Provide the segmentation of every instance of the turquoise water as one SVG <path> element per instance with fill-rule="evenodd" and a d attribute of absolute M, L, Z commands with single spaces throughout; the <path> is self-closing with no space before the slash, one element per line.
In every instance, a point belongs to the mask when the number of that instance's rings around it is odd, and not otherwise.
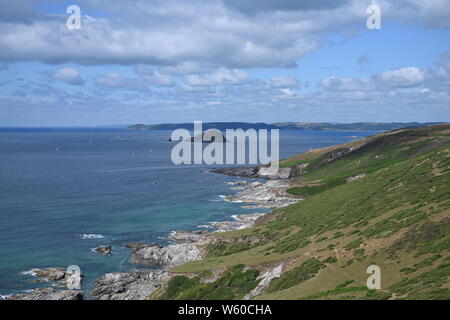
<path fill-rule="evenodd" d="M 227 183 L 240 179 L 208 172 L 211 167 L 201 165 L 176 166 L 171 163 L 170 153 L 174 144 L 167 141 L 170 131 L 133 131 L 102 129 L 0 129 L 0 294 L 14 293 L 40 286 L 33 277 L 18 274 L 33 268 L 78 265 L 86 277 L 82 289 L 89 289 L 91 282 L 104 273 L 122 271 L 135 267 L 128 262 L 129 252 L 122 247 L 127 242 L 138 241 L 166 243 L 165 239 L 171 231 L 195 229 L 213 221 L 229 220 L 232 214 L 262 211 L 241 208 L 240 204 L 226 202 L 219 196 L 233 193 Z M 363 132 L 280 131 L 280 156 L 285 157 L 314 148 L 318 148 L 346 142 L 373 133 Z M 112 244 L 114 252 L 112 256 L 102 256 L 91 250 L 101 244 Z"/>

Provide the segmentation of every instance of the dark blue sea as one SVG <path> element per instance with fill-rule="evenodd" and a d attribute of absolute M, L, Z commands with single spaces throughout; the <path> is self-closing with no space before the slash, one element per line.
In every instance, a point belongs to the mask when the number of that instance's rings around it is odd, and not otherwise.
<path fill-rule="evenodd" d="M 196 229 L 213 221 L 230 220 L 231 215 L 256 211 L 241 208 L 241 204 L 227 202 L 220 196 L 232 193 L 227 183 L 240 179 L 208 172 L 212 168 L 204 165 L 187 165 L 177 166 L 172 164 L 170 156 L 174 143 L 167 141 L 171 131 L 129 131 L 118 129 L 66 129 L 0 129 L 0 294 L 10 294 L 44 285 L 35 282 L 36 278 L 21 274 L 33 268 L 79 265 L 85 277 L 82 289 L 88 290 L 93 280 L 105 273 L 123 271 L 136 267 L 128 262 L 129 252 L 122 246 L 128 242 L 136 241 L 165 243 L 170 231 Z M 284 158 L 308 150 L 342 143 L 366 136 L 374 132 L 280 131 L 280 156 Z M 103 256 L 91 250 L 101 244 L 112 244 L 114 252 L 112 256 Z"/>

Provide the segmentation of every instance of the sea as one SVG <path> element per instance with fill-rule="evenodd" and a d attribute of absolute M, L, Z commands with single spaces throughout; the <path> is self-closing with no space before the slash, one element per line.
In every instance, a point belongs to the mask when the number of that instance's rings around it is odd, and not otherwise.
<path fill-rule="evenodd" d="M 22 293 L 30 289 L 50 285 L 36 281 L 32 268 L 79 266 L 84 275 L 83 290 L 87 292 L 95 279 L 108 272 L 124 272 L 137 267 L 128 261 L 130 255 L 124 244 L 131 242 L 141 242 L 167 244 L 170 233 L 175 230 L 192 230 L 209 227 L 212 222 L 231 220 L 233 215 L 245 213 L 262 212 L 261 209 L 244 209 L 241 204 L 226 201 L 224 196 L 234 193 L 231 183 L 241 179 L 209 172 L 215 166 L 199 165 L 174 165 L 171 160 L 171 151 L 175 143 L 168 141 L 171 131 L 135 131 L 113 128 L 0 128 L 0 295 Z M 370 135 L 376 132 L 363 132 L 280 130 L 280 157 L 284 158 L 313 149 L 344 143 Z M 109 256 L 100 255 L 94 251 L 97 246 L 112 244 L 113 254 Z"/>

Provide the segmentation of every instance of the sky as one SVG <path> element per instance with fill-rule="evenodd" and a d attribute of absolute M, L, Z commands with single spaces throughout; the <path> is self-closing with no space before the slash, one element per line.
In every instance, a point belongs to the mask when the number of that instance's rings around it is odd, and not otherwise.
<path fill-rule="evenodd" d="M 318 0 L 314 1 L 300 0 L 96 0 L 63 1 L 0 0 L 0 127 L 83 126 L 201 121 L 298 122 L 409 122 L 450 121 L 450 0 Z M 381 29 L 369 29 L 366 22 L 372 13 L 366 10 L 372 4 L 380 9 Z M 80 29 L 68 28 L 67 21 L 73 13 L 66 10 L 71 4 L 80 7 Z"/>

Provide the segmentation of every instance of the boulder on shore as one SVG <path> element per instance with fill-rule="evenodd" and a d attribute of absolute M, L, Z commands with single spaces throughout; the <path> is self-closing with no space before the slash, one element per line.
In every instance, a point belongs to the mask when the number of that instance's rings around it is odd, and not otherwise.
<path fill-rule="evenodd" d="M 112 253 L 112 246 L 110 245 L 103 245 L 96 248 L 95 247 L 95 251 L 103 255 L 111 255 Z"/>
<path fill-rule="evenodd" d="M 228 175 L 231 176 L 235 176 L 247 178 L 260 178 L 270 180 L 285 180 L 291 178 L 291 168 L 283 168 L 264 166 L 258 166 L 256 167 L 249 167 L 227 168 L 220 168 L 212 169 L 211 172 Z"/>
<path fill-rule="evenodd" d="M 156 265 L 166 267 L 173 267 L 185 264 L 185 263 L 201 259 L 201 255 L 200 251 L 194 243 L 180 243 L 178 244 L 174 244 L 164 247 L 154 244 L 133 244 L 132 257 L 131 255 L 130 261 L 135 264 L 144 265 Z"/>
<path fill-rule="evenodd" d="M 90 295 L 93 299 L 104 300 L 141 300 L 145 299 L 157 289 L 161 285 L 168 279 L 168 273 L 162 270 L 157 270 L 147 271 L 135 270 L 135 271 L 124 273 L 109 273 L 102 276 L 93 283 L 93 287 L 90 291 Z"/>
<path fill-rule="evenodd" d="M 6 300 L 83 300 L 83 292 L 78 290 L 56 290 L 53 288 L 41 288 L 39 289 L 35 289 L 26 294 L 16 294 L 8 297 Z"/>
<path fill-rule="evenodd" d="M 72 289 L 74 288 L 78 288 L 82 282 L 83 274 L 75 272 L 70 271 L 63 268 L 57 267 L 50 267 L 46 268 L 37 269 L 39 268 L 32 269 L 30 273 L 37 278 L 42 281 L 53 281 L 55 286 L 64 287 L 68 287 Z M 29 272 L 25 273 L 29 275 Z"/>

